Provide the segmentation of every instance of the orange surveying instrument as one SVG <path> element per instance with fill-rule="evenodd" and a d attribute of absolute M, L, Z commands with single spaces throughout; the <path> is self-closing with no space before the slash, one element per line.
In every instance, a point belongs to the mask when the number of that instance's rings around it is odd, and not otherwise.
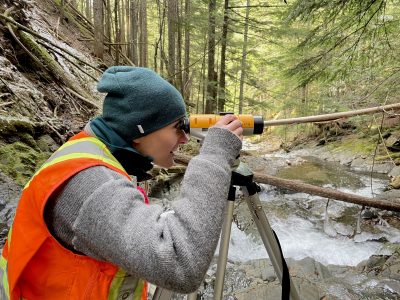
<path fill-rule="evenodd" d="M 234 114 L 229 112 L 222 112 L 217 115 L 215 114 L 195 114 L 184 120 L 180 126 L 181 129 L 192 136 L 199 139 L 203 139 L 209 127 L 213 126 L 220 119 L 227 114 Z M 264 124 L 262 116 L 254 116 L 250 114 L 240 114 L 236 117 L 242 122 L 243 131 L 243 135 L 247 136 L 255 134 L 262 134 L 264 129 Z"/>

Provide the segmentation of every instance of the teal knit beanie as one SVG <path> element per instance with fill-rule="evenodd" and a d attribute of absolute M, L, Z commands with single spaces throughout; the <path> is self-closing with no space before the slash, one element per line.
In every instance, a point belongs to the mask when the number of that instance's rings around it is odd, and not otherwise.
<path fill-rule="evenodd" d="M 185 105 L 181 95 L 174 86 L 150 69 L 137 67 L 125 66 L 113 66 L 106 70 L 103 74 L 97 86 L 98 92 L 106 92 L 107 94 L 104 100 L 102 117 L 107 124 L 120 136 L 129 143 L 134 139 L 147 135 L 172 123 L 186 115 Z"/>

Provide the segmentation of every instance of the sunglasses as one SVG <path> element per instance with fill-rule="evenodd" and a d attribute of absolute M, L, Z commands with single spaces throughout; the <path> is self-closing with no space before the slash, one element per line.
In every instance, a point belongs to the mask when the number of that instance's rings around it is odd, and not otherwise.
<path fill-rule="evenodd" d="M 179 119 L 177 123 L 174 127 L 177 129 L 182 130 L 185 134 L 189 134 L 190 132 L 189 119 L 185 117 L 184 117 L 180 119 Z"/>

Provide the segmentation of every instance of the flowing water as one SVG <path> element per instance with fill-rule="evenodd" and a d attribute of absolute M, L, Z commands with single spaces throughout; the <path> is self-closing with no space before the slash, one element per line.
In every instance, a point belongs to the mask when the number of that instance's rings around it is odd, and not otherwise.
<path fill-rule="evenodd" d="M 360 206 L 338 201 L 330 200 L 327 207 L 327 199 L 302 193 L 295 193 L 283 191 L 278 188 L 267 185 L 262 185 L 262 190 L 259 194 L 264 210 L 271 225 L 278 237 L 285 257 L 298 260 L 306 257 L 310 257 L 325 265 L 331 264 L 346 266 L 354 266 L 375 254 L 392 254 L 391 246 L 400 242 L 400 227 L 391 225 L 379 215 L 381 211 L 363 212 L 361 224 L 357 226 L 360 213 Z M 349 193 L 370 197 L 380 194 L 389 183 L 386 175 L 359 173 L 339 164 L 322 161 L 314 157 L 302 157 L 301 163 L 283 168 L 278 172 L 276 176 L 291 179 L 300 179 L 309 183 L 321 186 L 334 188 Z M 250 218 L 246 203 L 242 203 L 236 209 L 238 222 L 245 230 L 239 230 L 237 226 L 232 225 L 229 260 L 242 262 L 250 260 L 268 257 L 257 231 Z M 288 160 L 287 155 L 268 156 L 266 160 Z"/>

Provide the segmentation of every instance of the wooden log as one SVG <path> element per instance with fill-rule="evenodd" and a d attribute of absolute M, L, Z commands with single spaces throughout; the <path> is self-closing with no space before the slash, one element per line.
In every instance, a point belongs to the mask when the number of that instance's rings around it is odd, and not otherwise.
<path fill-rule="evenodd" d="M 302 117 L 285 119 L 271 120 L 264 121 L 264 126 L 274 126 L 292 124 L 308 123 L 313 122 L 330 121 L 348 117 L 360 115 L 381 112 L 386 112 L 389 110 L 400 109 L 400 103 L 391 104 L 382 106 L 368 108 L 343 112 L 311 116 Z"/>
<path fill-rule="evenodd" d="M 334 189 L 321 187 L 309 184 L 296 180 L 292 180 L 284 179 L 273 176 L 255 172 L 253 178 L 255 182 L 267 184 L 288 189 L 293 191 L 306 193 L 323 197 L 351 203 L 361 205 L 382 209 L 400 212 L 400 199 L 388 201 L 389 200 L 371 198 L 343 192 Z M 176 154 L 174 158 L 175 162 L 186 165 L 190 162 L 191 157 L 183 154 Z"/>

